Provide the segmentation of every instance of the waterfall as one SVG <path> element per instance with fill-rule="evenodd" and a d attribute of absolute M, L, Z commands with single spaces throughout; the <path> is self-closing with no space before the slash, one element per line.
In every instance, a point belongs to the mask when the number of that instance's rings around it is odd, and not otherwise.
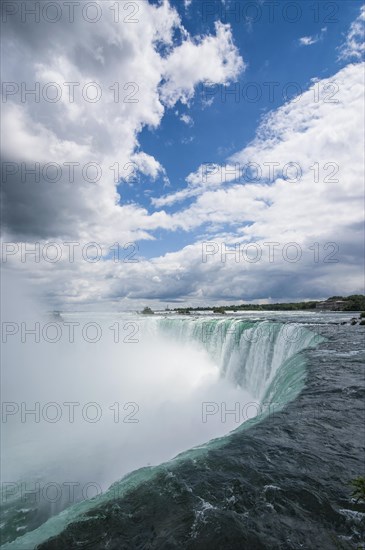
<path fill-rule="evenodd" d="M 245 389 L 259 402 L 274 399 L 280 395 L 280 401 L 283 405 L 297 395 L 302 388 L 305 377 L 305 362 L 301 352 L 319 344 L 323 339 L 300 324 L 265 321 L 258 322 L 239 319 L 164 318 L 153 320 L 151 324 L 155 329 L 165 331 L 177 339 L 188 343 L 195 342 L 200 343 L 206 348 L 212 359 L 218 365 L 222 377 L 226 378 L 233 384 Z M 294 383 L 295 388 L 289 386 L 290 379 Z M 280 387 L 279 381 L 286 386 Z"/>
<path fill-rule="evenodd" d="M 226 318 L 202 317 L 160 317 L 156 315 L 147 318 L 139 319 L 141 333 L 148 336 L 147 341 L 151 341 L 151 336 L 167 337 L 169 342 L 177 341 L 189 347 L 194 346 L 205 349 L 214 364 L 218 367 L 220 376 L 236 388 L 244 390 L 260 404 L 260 412 L 255 417 L 243 423 L 232 432 L 245 430 L 263 420 L 273 406 L 277 412 L 295 398 L 304 387 L 306 376 L 306 366 L 303 351 L 316 346 L 324 339 L 300 324 Z M 171 467 L 189 458 L 197 460 L 209 450 L 224 445 L 229 439 L 230 433 L 197 447 L 184 451 L 167 463 L 154 466 L 137 469 L 116 482 L 104 493 L 91 500 L 85 500 L 73 505 L 50 518 L 37 528 L 2 546 L 3 549 L 29 550 L 48 538 L 57 535 L 70 523 L 77 520 L 84 513 L 116 497 L 121 498 L 132 488 L 143 482 L 153 479 L 166 466 Z M 194 370 L 188 370 L 187 375 L 191 375 Z M 189 365 L 190 369 L 194 369 L 194 365 Z M 14 508 L 19 504 L 15 500 Z M 181 352 L 181 344 L 177 349 Z"/>

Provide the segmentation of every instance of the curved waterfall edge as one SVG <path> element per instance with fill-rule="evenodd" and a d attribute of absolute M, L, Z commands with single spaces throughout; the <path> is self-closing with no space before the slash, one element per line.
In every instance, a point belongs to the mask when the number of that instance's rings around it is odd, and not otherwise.
<path fill-rule="evenodd" d="M 220 368 L 221 375 L 241 387 L 248 387 L 261 404 L 261 410 L 256 416 L 242 423 L 235 429 L 222 436 L 182 452 L 170 460 L 159 465 L 146 467 L 133 471 L 111 485 L 106 492 L 90 500 L 86 500 L 73 505 L 50 518 L 36 529 L 0 547 L 4 550 L 28 550 L 63 531 L 71 522 L 82 520 L 82 515 L 91 510 L 116 498 L 122 498 L 139 485 L 151 480 L 163 470 L 176 468 L 182 461 L 199 459 L 210 450 L 221 447 L 229 442 L 230 437 L 239 432 L 248 430 L 264 420 L 272 412 L 278 412 L 297 397 L 304 387 L 307 374 L 304 350 L 315 347 L 324 339 L 300 325 L 263 321 L 259 322 L 233 319 L 151 319 L 143 320 L 151 332 L 162 330 L 187 343 L 192 341 L 202 344 Z"/>

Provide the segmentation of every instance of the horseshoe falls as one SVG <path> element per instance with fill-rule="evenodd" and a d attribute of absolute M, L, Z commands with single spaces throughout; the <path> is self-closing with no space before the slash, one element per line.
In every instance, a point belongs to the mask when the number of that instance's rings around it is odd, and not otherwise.
<path fill-rule="evenodd" d="M 338 426 L 331 426 L 329 406 L 338 408 L 338 414 L 343 415 L 335 388 L 343 372 L 338 366 L 345 356 L 348 368 L 347 385 L 354 386 L 352 379 L 357 377 L 361 346 L 359 332 L 348 333 L 351 327 L 338 325 L 339 318 L 316 313 L 296 315 L 271 313 L 264 316 L 251 313 L 231 318 L 219 316 L 119 316 L 112 314 L 103 317 L 63 314 L 63 321 L 98 322 L 107 336 L 95 345 L 61 343 L 56 346 L 24 346 L 21 366 L 16 352 L 8 351 L 8 364 L 17 362 L 18 374 L 26 367 L 32 371 L 24 401 L 44 402 L 44 394 L 51 392 L 50 401 L 60 404 L 63 416 L 58 424 L 45 422 L 24 425 L 17 414 L 9 415 L 4 437 L 9 447 L 4 471 L 8 481 L 2 489 L 2 549 L 116 548 L 162 548 L 209 548 L 215 536 L 218 547 L 225 547 L 224 528 L 237 534 L 237 544 L 246 544 L 248 548 L 260 548 L 260 540 L 274 538 L 277 522 L 295 518 L 296 531 L 307 537 L 308 507 L 313 508 L 343 536 L 356 539 L 358 515 L 346 524 L 341 476 L 334 473 L 319 453 L 324 449 L 330 454 Z M 115 332 L 109 329 L 117 323 L 137 327 L 138 335 L 133 344 L 128 337 L 115 344 Z M 323 547 L 329 547 L 330 536 L 320 528 L 316 517 L 310 517 L 312 527 Z M 70 422 L 63 403 L 80 401 L 80 410 L 76 406 L 74 422 Z M 92 417 L 89 403 L 100 406 L 103 415 L 96 423 L 84 420 Z M 15 392 L 16 385 L 10 373 L 4 383 Z M 302 506 L 296 509 L 293 498 L 299 493 Z M 25 431 L 34 443 L 25 446 Z M 177 532 L 171 528 L 171 521 L 180 526 Z M 349 432 L 343 445 L 352 440 Z M 316 492 L 310 479 L 316 479 Z M 72 387 L 63 381 L 72 379 Z"/>
<path fill-rule="evenodd" d="M 227 319 L 195 320 L 173 320 L 165 319 L 160 322 L 163 329 L 179 340 L 186 342 L 196 341 L 203 342 L 212 360 L 219 365 L 220 375 L 234 385 L 246 390 L 259 403 L 274 403 L 282 406 L 296 396 L 303 387 L 305 376 L 305 361 L 300 352 L 315 345 L 320 342 L 321 338 L 304 327 L 293 324 L 289 325 L 265 321 L 257 322 Z"/>

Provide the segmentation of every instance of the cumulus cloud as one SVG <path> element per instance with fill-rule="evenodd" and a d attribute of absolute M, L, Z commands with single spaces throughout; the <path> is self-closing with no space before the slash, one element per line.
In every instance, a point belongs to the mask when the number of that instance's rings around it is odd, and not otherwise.
<path fill-rule="evenodd" d="M 172 214 L 156 213 L 157 218 L 148 217 L 151 228 L 157 225 L 172 230 L 181 229 L 187 231 L 204 227 L 204 233 L 191 244 L 175 252 L 148 260 L 141 254 L 135 263 L 104 261 L 93 264 L 83 261 L 77 268 L 77 278 L 73 274 L 75 268 L 66 262 L 57 265 L 57 275 L 48 273 L 45 278 L 51 281 L 59 300 L 69 306 L 106 304 L 130 307 L 146 298 L 156 305 L 165 300 L 180 300 L 185 303 L 200 304 L 212 301 L 225 302 L 264 298 L 320 298 L 327 295 L 361 290 L 363 274 L 362 258 L 362 173 L 363 157 L 361 127 L 357 122 L 362 114 L 363 65 L 347 65 L 331 78 L 316 82 L 322 92 L 318 98 L 312 87 L 297 99 L 268 114 L 263 121 L 253 142 L 228 159 L 228 166 L 255 164 L 272 172 L 256 182 L 236 182 L 232 173 L 222 188 L 221 173 L 212 168 L 213 185 L 201 186 L 191 174 L 189 191 L 200 190 L 192 204 Z M 262 251 L 260 261 L 252 262 L 242 257 L 236 262 L 235 248 L 254 244 Z M 282 253 L 288 243 L 295 243 L 301 253 L 298 262 L 287 261 Z M 337 102 L 328 101 L 328 85 L 336 81 L 339 90 Z M 202 248 L 205 241 L 216 243 L 213 253 L 203 262 Z M 275 261 L 271 263 L 268 243 L 275 243 Z M 297 167 L 283 175 L 283 166 L 295 162 Z M 134 221 L 140 223 L 139 215 Z"/>
<path fill-rule="evenodd" d="M 214 84 L 222 84 L 234 79 L 245 67 L 244 63 L 233 43 L 232 33 L 229 25 L 217 21 L 215 25 L 216 36 L 206 36 L 194 40 L 190 38 L 184 41 L 180 46 L 175 48 L 165 61 L 164 72 L 166 81 L 161 88 L 161 96 L 164 103 L 171 107 L 179 100 L 183 103 L 187 103 L 193 97 L 195 88 L 199 82 L 210 82 Z"/>
<path fill-rule="evenodd" d="M 143 152 L 135 153 L 131 158 L 132 162 L 136 165 L 136 169 L 145 175 L 150 177 L 155 181 L 160 174 L 165 174 L 165 170 L 162 166 L 154 157 Z"/>
<path fill-rule="evenodd" d="M 167 108 L 190 101 L 199 82 L 228 83 L 245 65 L 233 43 L 230 27 L 217 22 L 214 34 L 192 38 L 183 31 L 177 12 L 166 2 L 156 5 L 142 4 L 138 16 L 143 24 L 143 36 L 138 25 L 115 26 L 107 16 L 91 30 L 84 21 L 76 20 L 74 26 L 29 25 L 20 33 L 20 20 L 13 20 L 5 29 L 8 36 L 5 57 L 6 82 L 26 82 L 29 89 L 37 78 L 40 84 L 80 82 L 80 89 L 91 82 L 98 82 L 104 95 L 95 104 L 79 96 L 72 102 L 64 98 L 56 103 L 21 101 L 21 94 L 12 93 L 4 105 L 2 153 L 7 165 L 7 177 L 3 185 L 5 230 L 4 240 L 16 240 L 19 246 L 52 241 L 96 241 L 102 246 L 103 258 L 98 262 L 85 261 L 79 247 L 73 264 L 67 255 L 58 262 L 20 262 L 17 253 L 8 257 L 7 268 L 24 270 L 49 297 L 56 308 L 136 307 L 147 298 L 156 306 L 164 300 L 197 303 L 265 298 L 310 298 L 362 290 L 362 199 L 363 135 L 359 120 L 363 120 L 363 64 L 350 64 L 328 79 L 317 80 L 306 92 L 264 117 L 254 140 L 220 165 L 213 157 L 209 166 L 203 165 L 187 176 L 186 186 L 173 193 L 152 199 L 158 209 L 189 201 L 172 213 L 162 210 L 151 213 L 137 204 L 123 204 L 116 187 L 126 174 L 125 166 L 132 162 L 151 182 L 166 175 L 160 161 L 139 148 L 138 133 L 145 127 L 157 128 Z M 143 247 L 123 249 L 117 262 L 110 247 L 114 242 L 148 241 L 156 228 L 168 231 L 195 231 L 188 246 L 149 260 L 143 256 Z M 221 252 L 254 243 L 262 249 L 262 262 L 235 261 L 235 256 Z M 284 260 L 281 249 L 288 242 L 296 242 L 303 252 L 297 263 Z M 219 248 L 204 262 L 202 258 L 203 241 L 214 241 Z M 279 242 L 277 261 L 272 263 L 266 242 Z M 23 175 L 22 168 L 35 168 L 35 162 L 41 166 L 40 175 Z M 323 246 L 335 243 L 337 263 L 323 261 L 334 249 Z M 78 163 L 73 181 L 69 179 L 70 163 Z M 86 177 L 81 168 L 92 162 Z M 56 164 L 64 168 L 58 180 Z M 122 101 L 114 101 L 118 90 Z M 314 253 L 319 254 L 320 261 L 314 262 Z"/>
<path fill-rule="evenodd" d="M 138 3 L 137 23 L 117 22 L 114 2 L 98 2 L 102 17 L 93 25 L 77 13 L 73 23 L 62 20 L 53 25 L 42 18 L 40 22 L 30 19 L 22 24 L 20 8 L 17 15 L 9 17 L 4 28 L 4 60 L 5 102 L 3 106 L 4 123 L 2 156 L 7 170 L 3 191 L 4 207 L 3 218 L 7 232 L 20 239 L 48 238 L 89 239 L 109 243 L 118 239 L 149 238 L 147 231 L 159 227 L 159 220 L 165 220 L 163 212 L 150 215 L 137 205 L 125 205 L 117 192 L 117 184 L 130 176 L 131 163 L 142 173 L 154 180 L 161 174 L 168 182 L 164 169 L 158 160 L 139 150 L 138 135 L 143 127 L 157 128 L 167 107 L 193 96 L 195 86 L 205 78 L 218 83 L 234 78 L 243 63 L 233 43 L 229 26 L 217 25 L 216 34 L 193 38 L 183 28 L 177 11 L 165 0 L 158 4 Z M 212 65 L 202 73 L 193 63 L 197 55 L 212 55 Z M 192 58 L 183 60 L 187 79 L 182 86 L 177 64 L 188 48 Z M 27 92 L 35 89 L 38 96 Z"/>
<path fill-rule="evenodd" d="M 363 161 L 362 130 L 358 120 L 363 118 L 363 64 L 349 65 L 330 78 L 318 81 L 300 97 L 267 115 L 263 121 L 253 142 L 229 158 L 226 165 L 211 164 L 202 166 L 187 178 L 187 188 L 157 200 L 158 204 L 170 205 L 195 196 L 195 202 L 170 217 L 188 230 L 206 224 L 205 240 L 218 243 L 218 251 L 210 258 L 211 264 L 201 264 L 202 245 L 198 243 L 172 255 L 175 261 L 179 259 L 180 272 L 178 282 L 173 282 L 173 288 L 188 294 L 190 300 L 237 300 L 241 297 L 258 298 L 265 296 L 280 296 L 284 288 L 288 298 L 322 297 L 330 293 L 361 291 L 363 278 L 362 251 L 363 244 L 362 171 Z M 222 261 L 222 248 L 255 243 L 268 253 L 267 242 L 279 243 L 275 263 L 271 264 L 267 255 L 259 263 L 237 262 L 232 254 Z M 299 262 L 290 264 L 280 256 L 280 251 L 287 242 L 296 242 L 303 254 Z M 237 181 L 249 164 L 259 167 L 255 182 Z M 320 261 L 315 262 L 314 253 L 315 246 L 321 247 Z M 188 264 L 189 268 L 183 278 L 180 273 Z M 159 265 L 163 265 L 172 256 L 167 255 Z M 325 262 L 327 256 L 336 262 Z M 337 91 L 336 95 L 328 94 L 330 90 Z M 351 265 L 351 277 L 347 272 Z"/>

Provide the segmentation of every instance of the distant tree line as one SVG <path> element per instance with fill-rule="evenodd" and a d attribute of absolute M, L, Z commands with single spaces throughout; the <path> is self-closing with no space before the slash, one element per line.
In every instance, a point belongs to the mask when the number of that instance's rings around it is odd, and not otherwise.
<path fill-rule="evenodd" d="M 361 294 L 356 294 L 345 297 L 339 296 L 335 296 L 331 297 L 326 301 L 345 301 L 346 303 L 345 308 L 344 306 L 344 311 L 365 311 L 365 296 Z"/>
<path fill-rule="evenodd" d="M 194 311 L 212 311 L 215 313 L 224 314 L 227 312 L 236 312 L 248 310 L 259 311 L 289 311 L 314 310 L 319 301 L 306 301 L 302 302 L 265 304 L 250 304 L 230 305 L 215 307 L 196 307 L 176 308 L 173 310 L 179 314 L 189 314 Z M 365 311 L 365 295 L 358 294 L 345 297 L 341 296 L 332 296 L 325 301 L 343 301 L 347 303 L 343 306 L 343 311 Z"/>

